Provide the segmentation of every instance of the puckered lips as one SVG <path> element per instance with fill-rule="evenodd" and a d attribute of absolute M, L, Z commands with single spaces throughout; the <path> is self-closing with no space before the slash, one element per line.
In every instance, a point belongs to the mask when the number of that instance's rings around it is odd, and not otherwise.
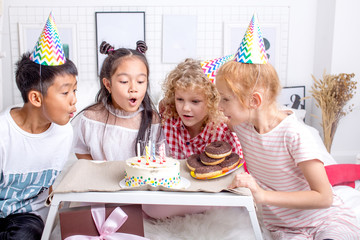
<path fill-rule="evenodd" d="M 130 99 L 129 97 L 129 102 L 130 106 L 134 107 L 135 106 L 137 105 L 137 100 L 138 102 L 137 98 L 133 97 L 131 97 Z"/>
<path fill-rule="evenodd" d="M 75 112 L 76 112 L 76 109 L 77 108 L 73 109 L 69 112 L 69 117 L 72 118 L 73 117 Z"/>

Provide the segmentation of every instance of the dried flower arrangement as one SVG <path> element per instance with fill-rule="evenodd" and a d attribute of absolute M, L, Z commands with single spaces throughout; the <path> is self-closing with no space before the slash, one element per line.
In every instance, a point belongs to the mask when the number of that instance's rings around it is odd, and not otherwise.
<path fill-rule="evenodd" d="M 345 116 L 353 110 L 354 104 L 346 106 L 349 100 L 353 97 L 356 92 L 356 86 L 357 82 L 352 80 L 355 75 L 354 73 L 350 74 L 343 73 L 335 75 L 327 74 L 325 70 L 323 74 L 323 79 L 318 80 L 312 75 L 314 83 L 310 92 L 316 101 L 316 106 L 321 108 L 322 116 L 323 140 L 328 152 L 330 153 L 332 144 L 337 127 L 339 122 L 341 118 Z"/>

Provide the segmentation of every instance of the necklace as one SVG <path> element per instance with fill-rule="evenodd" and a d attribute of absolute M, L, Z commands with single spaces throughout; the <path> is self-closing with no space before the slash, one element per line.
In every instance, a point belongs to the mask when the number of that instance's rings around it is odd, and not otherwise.
<path fill-rule="evenodd" d="M 135 117 L 137 114 L 144 110 L 144 107 L 141 105 L 140 105 L 138 110 L 134 112 L 127 112 L 123 110 L 115 108 L 112 104 L 110 104 L 106 103 L 106 99 L 103 103 L 106 109 L 113 115 L 117 117 L 127 119 Z"/>

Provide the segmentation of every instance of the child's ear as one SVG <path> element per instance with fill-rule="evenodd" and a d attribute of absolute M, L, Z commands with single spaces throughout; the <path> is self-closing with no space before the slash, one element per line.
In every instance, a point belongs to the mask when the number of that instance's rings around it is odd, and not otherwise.
<path fill-rule="evenodd" d="M 42 103 L 42 95 L 39 91 L 33 90 L 31 90 L 28 94 L 28 99 L 30 103 L 36 107 L 40 107 Z"/>
<path fill-rule="evenodd" d="M 259 92 L 255 92 L 251 95 L 250 104 L 250 108 L 256 109 L 261 105 L 262 101 L 262 96 Z"/>
<path fill-rule="evenodd" d="M 111 84 L 109 80 L 105 78 L 103 78 L 102 81 L 104 85 L 109 92 L 110 94 L 111 92 Z"/>

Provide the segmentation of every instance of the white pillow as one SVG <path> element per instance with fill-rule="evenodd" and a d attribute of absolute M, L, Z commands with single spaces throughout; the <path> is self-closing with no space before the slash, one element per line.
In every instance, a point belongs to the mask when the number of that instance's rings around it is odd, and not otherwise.
<path fill-rule="evenodd" d="M 296 117 L 301 121 L 304 121 L 305 120 L 306 110 L 304 109 L 295 109 L 287 107 L 288 106 L 281 105 L 280 108 L 282 110 L 290 110 L 294 112 Z"/>

